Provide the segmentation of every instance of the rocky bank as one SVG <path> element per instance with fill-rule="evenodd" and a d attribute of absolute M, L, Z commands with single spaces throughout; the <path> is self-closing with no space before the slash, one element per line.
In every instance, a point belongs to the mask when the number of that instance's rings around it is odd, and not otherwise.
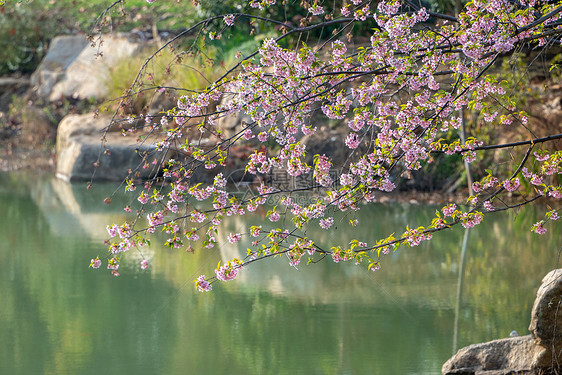
<path fill-rule="evenodd" d="M 543 279 L 538 291 L 532 310 L 529 331 L 530 335 L 513 337 L 472 345 L 459 350 L 456 354 L 443 365 L 442 371 L 443 375 L 471 375 L 546 374 L 558 374 L 562 372 L 562 269 L 556 269 L 547 274 Z"/>
<path fill-rule="evenodd" d="M 121 181 L 130 170 L 139 178 L 151 178 L 159 173 L 156 168 L 143 168 L 143 155 L 154 155 L 159 160 L 175 156 L 173 152 L 159 156 L 148 141 L 139 145 L 137 136 L 123 138 L 123 130 L 136 124 L 129 125 L 122 118 L 119 126 L 107 126 L 113 121 L 108 117 L 98 116 L 96 105 L 107 99 L 107 81 L 111 67 L 119 60 L 134 56 L 154 42 L 138 33 L 104 35 L 102 44 L 94 45 L 84 35 L 58 36 L 51 41 L 47 54 L 31 77 L 0 77 L 0 171 L 31 168 L 36 170 L 53 171 L 61 178 L 71 181 L 90 180 L 94 175 L 97 180 Z M 393 176 L 400 190 L 413 191 L 425 190 L 450 193 L 465 188 L 464 171 L 458 163 L 437 161 L 423 169 L 410 174 Z M 344 143 L 348 130 L 346 126 L 324 123 L 325 119 L 316 119 L 318 132 L 300 139 L 306 145 L 309 156 L 319 153 L 331 156 L 336 165 L 347 160 L 351 153 Z M 554 83 L 542 97 L 530 97 L 526 103 L 532 115 L 530 121 L 537 121 L 536 136 L 552 133 L 562 120 L 562 85 Z M 226 174 L 235 174 L 244 169 L 244 162 L 253 147 L 262 145 L 243 144 L 231 146 Z M 151 105 L 143 110 L 150 115 L 174 107 L 177 98 L 174 93 L 154 94 Z M 224 117 L 217 126 L 227 136 L 239 132 L 247 116 L 241 114 Z M 519 140 L 528 136 L 507 131 L 498 142 Z M 212 145 L 217 141 L 211 133 L 195 136 L 200 139 L 201 145 Z M 193 181 L 207 181 L 213 176 L 201 167 Z M 501 165 L 505 157 L 494 161 Z M 559 142 L 553 144 L 556 149 L 562 146 Z M 141 137 L 149 134 L 140 132 Z"/>
<path fill-rule="evenodd" d="M 68 133 L 68 125 L 60 126 L 66 123 L 76 123 L 64 117 L 95 110 L 95 105 L 107 96 L 107 80 L 111 67 L 120 59 L 130 57 L 138 53 L 145 43 L 137 34 L 117 34 L 104 37 L 102 44 L 94 45 L 84 35 L 58 36 L 51 41 L 47 54 L 31 77 L 16 76 L 0 78 L 0 169 L 5 171 L 22 169 L 53 170 L 63 158 L 74 155 L 78 148 L 76 142 L 68 142 L 68 137 L 56 135 L 62 131 Z M 79 125 L 72 135 L 76 135 L 77 131 L 92 135 L 100 130 L 99 121 L 88 122 Z M 57 137 L 65 141 L 65 145 L 57 145 L 56 152 L 54 148 Z M 81 119 L 95 118 L 93 111 Z M 60 151 L 66 146 L 72 148 L 61 155 Z M 101 145 L 100 134 L 96 134 L 99 149 Z M 67 166 L 70 161 L 64 160 L 63 165 Z M 81 171 L 83 176 L 88 171 Z"/>

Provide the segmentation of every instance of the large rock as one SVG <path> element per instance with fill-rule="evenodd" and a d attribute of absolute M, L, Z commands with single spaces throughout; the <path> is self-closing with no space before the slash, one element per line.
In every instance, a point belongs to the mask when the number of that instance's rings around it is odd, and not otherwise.
<path fill-rule="evenodd" d="M 345 164 L 353 150 L 345 145 L 345 140 L 347 133 L 345 129 L 329 129 L 323 126 L 314 133 L 303 137 L 300 142 L 306 146 L 306 156 L 305 160 L 307 164 L 312 165 L 314 155 L 324 155 L 330 158 L 334 169 L 341 168 Z"/>
<path fill-rule="evenodd" d="M 540 374 L 559 373 L 562 368 L 562 312 L 561 308 L 562 288 L 562 269 L 558 269 L 551 272 L 544 277 L 538 291 L 531 314 L 530 335 L 496 340 L 485 343 L 472 345 L 460 350 L 442 366 L 442 374 L 467 374 L 490 375 L 525 374 Z"/>
<path fill-rule="evenodd" d="M 531 315 L 531 320 L 529 330 L 535 339 L 537 344 L 547 348 L 547 352 L 539 365 L 545 367 L 551 366 L 554 362 L 562 366 L 562 269 L 558 269 L 550 272 L 543 278 L 542 283 L 537 292 L 537 297 L 534 303 Z"/>
<path fill-rule="evenodd" d="M 59 125 L 57 136 L 57 143 L 56 148 L 57 152 L 56 177 L 68 181 L 91 180 L 94 176 L 96 180 L 121 181 L 132 171 L 135 178 L 145 179 L 153 177 L 157 172 L 157 167 L 150 164 L 150 168 L 143 168 L 144 163 L 142 155 L 150 155 L 147 159 L 150 163 L 153 159 L 162 160 L 162 154 L 157 152 L 154 145 L 154 139 L 149 139 L 139 146 L 136 135 L 124 137 L 120 132 L 104 132 L 111 120 L 107 117 L 96 117 L 92 114 L 84 115 L 70 115 L 64 118 Z M 105 145 L 101 143 L 104 135 L 106 140 Z"/>
<path fill-rule="evenodd" d="M 242 111 L 237 112 L 226 115 L 222 115 L 218 118 L 216 126 L 217 130 L 220 131 L 223 139 L 228 139 L 241 132 L 249 125 L 253 123 L 251 116 Z M 254 138 L 247 140 L 243 137 L 239 138 L 236 144 L 243 146 L 251 145 L 256 146 L 260 143 L 255 136 L 258 135 L 254 133 Z M 221 107 L 228 107 L 229 103 L 234 99 L 234 94 L 227 94 L 222 97 L 221 102 Z"/>
<path fill-rule="evenodd" d="M 52 101 L 58 100 L 64 97 L 71 97 L 75 99 L 103 98 L 108 92 L 106 81 L 109 75 L 110 67 L 115 64 L 121 59 L 132 56 L 138 52 L 142 46 L 135 34 L 121 34 L 117 35 L 104 35 L 102 45 L 94 48 L 84 35 L 72 36 L 58 36 L 52 40 L 47 54 L 31 78 L 31 82 L 37 94 Z"/>
<path fill-rule="evenodd" d="M 235 113 L 220 117 L 217 122 L 217 129 L 220 130 L 224 138 L 227 139 L 244 130 L 248 124 L 250 124 L 253 122 L 250 116 L 245 113 L 241 111 Z M 242 137 L 239 142 L 244 141 Z"/>
<path fill-rule="evenodd" d="M 544 353 L 545 349 L 535 344 L 533 337 L 530 335 L 519 337 L 512 337 L 479 344 L 475 344 L 461 349 L 450 359 L 445 363 L 442 369 L 443 374 L 490 374 L 494 373 L 501 374 L 507 374 L 509 370 L 514 373 L 530 373 L 535 368 L 541 357 Z"/>

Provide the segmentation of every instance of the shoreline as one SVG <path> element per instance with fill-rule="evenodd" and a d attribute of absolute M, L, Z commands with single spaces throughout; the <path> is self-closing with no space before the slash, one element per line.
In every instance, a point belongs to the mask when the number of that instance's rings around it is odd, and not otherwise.
<path fill-rule="evenodd" d="M 0 144 L 0 173 L 30 173 L 44 175 L 48 174 L 55 176 L 57 156 L 54 149 L 45 147 L 37 149 L 26 147 L 17 146 L 15 141 L 14 143 Z M 373 202 L 385 204 L 396 203 L 439 205 L 444 205 L 450 203 L 455 203 L 459 205 L 466 205 L 468 194 L 467 187 L 458 192 L 449 193 L 437 190 L 430 191 L 413 189 L 409 190 L 396 190 L 390 193 L 382 192 L 377 193 L 377 199 Z M 545 199 L 543 198 L 535 203 L 541 204 L 545 204 Z M 516 197 L 508 198 L 508 202 L 513 200 Z M 107 181 L 100 181 L 96 183 L 107 183 Z"/>
<path fill-rule="evenodd" d="M 55 177 L 56 155 L 52 150 L 34 150 L 19 148 L 7 148 L 2 146 L 0 149 L 0 173 L 15 174 L 37 173 L 44 175 L 48 174 Z M 378 197 L 374 202 L 384 204 L 391 203 L 426 204 L 435 205 L 451 203 L 464 204 L 466 199 L 466 193 L 445 193 L 437 191 L 403 190 L 389 193 L 379 192 Z"/>

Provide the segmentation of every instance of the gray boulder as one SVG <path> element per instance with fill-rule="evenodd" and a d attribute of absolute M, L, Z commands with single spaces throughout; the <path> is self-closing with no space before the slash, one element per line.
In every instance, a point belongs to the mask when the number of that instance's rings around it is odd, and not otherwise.
<path fill-rule="evenodd" d="M 72 36 L 59 36 L 54 38 L 51 42 L 46 55 L 36 70 L 31 77 L 31 83 L 39 96 L 48 98 L 51 94 L 55 85 L 64 78 L 65 73 L 68 68 L 77 58 L 83 50 L 89 46 L 89 43 L 85 36 Z"/>
<path fill-rule="evenodd" d="M 525 336 L 505 338 L 484 343 L 471 345 L 461 349 L 450 359 L 445 363 L 442 369 L 443 374 L 457 375 L 464 374 L 490 374 L 495 373 L 500 374 L 517 373 L 530 374 L 533 369 L 539 361 L 539 359 L 544 353 L 545 349 L 535 344 L 533 337 L 530 335 Z"/>
<path fill-rule="evenodd" d="M 531 314 L 530 335 L 519 337 L 512 337 L 469 346 L 460 350 L 442 366 L 442 373 L 448 375 L 471 374 L 488 375 L 527 374 L 541 374 L 556 373 L 562 366 L 562 311 L 560 311 L 560 304 L 562 296 L 562 269 L 553 270 L 543 278 L 542 283 L 538 290 Z"/>
<path fill-rule="evenodd" d="M 241 111 L 234 113 L 220 116 L 217 122 L 217 129 L 220 130 L 224 139 L 227 139 L 244 130 L 247 126 L 253 122 L 251 116 Z M 222 98 L 222 102 L 221 104 L 226 106 L 233 99 L 233 95 L 226 95 Z M 238 142 L 238 144 L 257 143 L 256 141 L 248 142 L 241 138 Z"/>
<path fill-rule="evenodd" d="M 542 367 L 549 367 L 555 364 L 562 367 L 562 308 L 561 304 L 562 296 L 562 269 L 558 269 L 550 272 L 543 278 L 542 283 L 537 292 L 537 297 L 534 303 L 531 315 L 531 320 L 529 329 L 537 344 L 547 349 L 547 351 L 539 364 Z"/>
<path fill-rule="evenodd" d="M 310 135 L 304 136 L 301 141 L 302 144 L 306 145 L 306 160 L 307 164 L 312 165 L 314 155 L 325 155 L 331 159 L 334 168 L 339 168 L 343 166 L 353 151 L 345 145 L 345 139 L 348 133 L 343 129 L 329 129 L 326 127 L 322 127 L 317 131 Z"/>
<path fill-rule="evenodd" d="M 56 176 L 64 181 L 86 181 L 95 177 L 96 180 L 121 181 L 131 173 L 133 177 L 141 179 L 151 178 L 157 174 L 157 167 L 150 164 L 150 168 L 143 168 L 144 163 L 143 156 L 147 155 L 147 161 L 162 160 L 162 153 L 157 152 L 154 145 L 154 139 L 149 139 L 142 144 L 138 144 L 137 137 L 132 135 L 125 137 L 119 132 L 104 132 L 110 122 L 110 117 L 96 117 L 92 114 L 84 115 L 69 115 L 62 120 L 58 128 L 56 151 L 57 149 Z M 101 143 L 104 136 L 105 142 Z"/>
<path fill-rule="evenodd" d="M 31 82 L 37 94 L 52 101 L 58 100 L 64 97 L 71 97 L 75 99 L 103 98 L 108 93 L 106 81 L 110 71 L 110 67 L 115 64 L 121 59 L 132 56 L 139 52 L 142 45 L 134 34 L 103 35 L 103 41 L 100 47 L 93 47 L 84 35 L 72 36 L 59 36 L 54 38 L 45 57 L 31 77 Z"/>

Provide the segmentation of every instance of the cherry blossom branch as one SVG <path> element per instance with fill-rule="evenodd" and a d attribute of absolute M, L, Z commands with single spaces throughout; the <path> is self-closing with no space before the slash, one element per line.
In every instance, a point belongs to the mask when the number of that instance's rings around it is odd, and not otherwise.
<path fill-rule="evenodd" d="M 541 184 L 543 177 L 559 172 L 562 154 L 534 151 L 535 159 L 542 163 L 536 174 L 525 167 L 536 144 L 561 138 L 560 133 L 527 141 L 484 146 L 475 139 L 440 146 L 459 125 L 457 111 L 466 106 L 472 106 L 491 122 L 498 113 L 495 109 L 513 111 L 515 106 L 503 87 L 489 72 L 501 56 L 512 53 L 530 38 L 534 41 L 551 32 L 552 37 L 559 31 L 547 21 L 558 17 L 558 12 L 515 34 L 518 30 L 537 20 L 531 9 L 519 9 L 515 4 L 489 8 L 485 2 L 471 2 L 457 20 L 430 26 L 427 21 L 432 14 L 408 1 L 382 0 L 374 14 L 368 3 L 342 9 L 343 17 L 306 26 L 304 21 L 300 27 L 282 27 L 281 35 L 265 41 L 258 50 L 242 59 L 205 90 L 179 98 L 176 108 L 165 113 L 151 131 L 161 129 L 168 132 L 158 146 L 169 151 L 179 147 L 181 132 L 192 127 L 193 121 L 202 121 L 197 127 L 220 138 L 208 147 L 188 139 L 178 152 L 179 161 L 157 161 L 164 174 L 146 185 L 137 199 L 143 204 L 134 223 L 110 228 L 110 237 L 118 232 L 122 242 L 111 244 L 109 266 L 115 272 L 121 253 L 142 242 L 144 237 L 161 228 L 171 234 L 166 246 L 180 247 L 204 237 L 203 246 L 214 247 L 221 222 L 228 216 L 241 216 L 268 203 L 266 197 L 282 195 L 281 208 L 273 207 L 265 215 L 272 222 L 279 222 L 279 227 L 268 232 L 254 225 L 245 233 L 229 233 L 228 242 L 235 243 L 244 235 L 255 237 L 248 257 L 229 261 L 215 270 L 216 278 L 198 277 L 196 284 L 200 290 L 210 290 L 209 280 L 232 280 L 244 265 L 280 254 L 286 254 L 294 267 L 307 252 L 311 255 L 319 248 L 307 236 L 308 228 L 315 223 L 326 230 L 333 226 L 336 212 L 353 213 L 360 209 L 360 203 L 373 201 L 375 192 L 395 190 L 392 172 L 401 166 L 407 174 L 421 167 L 435 151 L 429 147 L 462 153 L 467 162 L 474 152 L 527 145 L 527 152 L 509 178 L 499 181 L 491 172 L 479 182 L 478 195 L 470 198 L 471 207 L 463 212 L 448 204 L 428 227 L 407 228 L 398 239 L 392 235 L 371 246 L 357 240 L 318 252 L 320 259 L 330 254 L 334 261 L 367 260 L 369 269 L 378 269 L 381 254 L 376 259 L 372 250 L 388 251 L 389 247 L 405 243 L 414 246 L 431 238 L 431 234 L 458 224 L 469 227 L 479 224 L 484 214 L 479 211 L 482 206 L 490 210 L 492 200 L 518 190 L 520 174 L 539 187 L 538 192 L 559 198 L 560 186 Z M 198 185 L 191 178 L 198 168 L 215 169 L 229 157 L 234 144 L 257 137 L 255 151 L 244 160 L 245 174 L 253 176 L 259 194 L 241 197 L 226 191 L 226 179 L 218 172 L 211 183 Z M 345 125 L 347 151 L 344 160 L 331 160 L 325 155 L 314 155 L 312 164 L 306 160 L 306 144 L 301 138 L 317 131 L 310 116 L 316 111 Z M 377 23 L 367 47 L 348 52 L 348 45 L 336 35 L 371 16 Z M 311 184 L 280 189 L 262 179 L 273 171 L 286 171 L 288 176 L 312 175 Z M 221 117 L 244 111 L 252 120 L 226 137 L 213 130 Z M 310 48 L 302 42 L 308 31 L 337 24 L 336 34 Z M 295 202 L 292 194 L 316 188 L 321 188 L 305 202 Z M 200 36 L 218 16 L 193 29 Z M 335 180 L 328 174 L 335 164 L 341 162 L 340 174 Z M 152 196 L 149 191 L 158 181 L 171 184 L 168 192 L 162 183 Z M 139 231 L 139 218 L 146 213 L 149 226 Z M 224 20 L 227 25 L 244 15 L 238 13 Z M 181 220 L 194 222 L 181 230 L 176 223 Z M 211 206 L 196 207 L 194 200 L 208 202 Z M 284 38 L 293 48 L 284 48 L 278 44 Z M 538 41 L 551 47 L 553 38 Z M 324 11 L 313 4 L 309 13 Z M 401 12 L 408 4 L 416 11 Z M 325 56 L 319 53 L 325 47 L 330 49 Z M 253 6 L 266 7 L 266 0 Z M 525 205 L 535 200 L 524 198 Z M 436 77 L 452 77 L 447 81 Z"/>
<path fill-rule="evenodd" d="M 561 134 L 551 135 L 545 137 L 537 138 L 531 140 L 514 142 L 495 145 L 477 146 L 470 148 L 463 148 L 452 152 L 456 154 L 460 154 L 464 152 L 469 151 L 489 150 L 506 148 L 522 146 L 526 145 L 530 145 L 547 142 L 555 140 L 562 139 L 562 132 Z M 440 150 L 436 150 L 431 153 L 440 154 L 444 153 L 447 151 Z"/>
<path fill-rule="evenodd" d="M 557 7 L 550 12 L 542 16 L 533 22 L 530 23 L 524 26 L 519 28 L 515 31 L 513 36 L 516 36 L 537 26 L 552 18 L 562 11 L 562 5 Z"/>

